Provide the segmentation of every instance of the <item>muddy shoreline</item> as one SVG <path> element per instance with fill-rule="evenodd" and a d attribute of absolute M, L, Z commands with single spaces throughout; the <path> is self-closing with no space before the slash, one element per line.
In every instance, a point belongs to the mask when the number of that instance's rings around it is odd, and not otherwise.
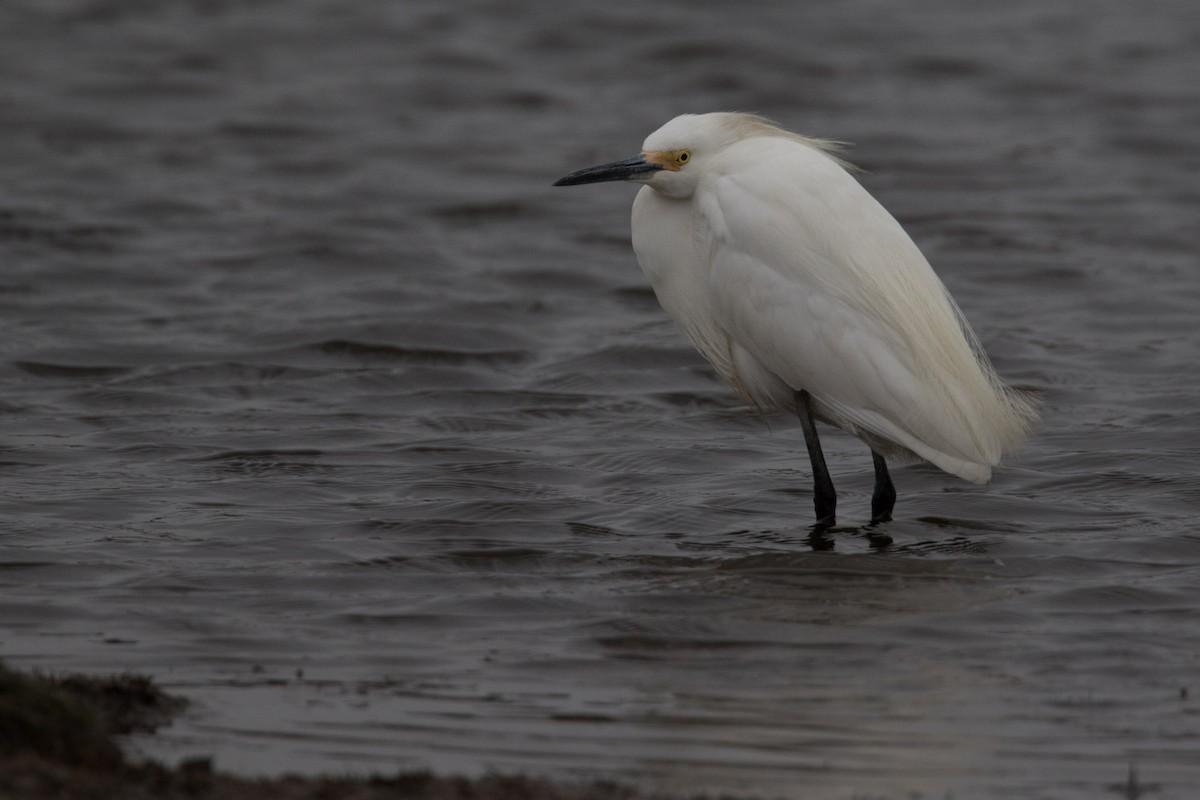
<path fill-rule="evenodd" d="M 512 775 L 490 775 L 479 778 L 443 777 L 424 772 L 399 773 L 391 776 L 242 778 L 215 770 L 210 758 L 195 758 L 172 768 L 151 760 L 130 760 L 121 750 L 117 737 L 134 733 L 153 733 L 189 704 L 187 699 L 162 692 L 147 676 L 130 675 L 100 677 L 17 672 L 0 663 L 0 798 L 31 800 L 89 800 L 119 797 L 129 800 L 219 799 L 224 800 L 329 800 L 370 800 L 401 797 L 416 800 L 637 800 L 650 797 L 629 786 L 608 782 L 573 784 Z"/>

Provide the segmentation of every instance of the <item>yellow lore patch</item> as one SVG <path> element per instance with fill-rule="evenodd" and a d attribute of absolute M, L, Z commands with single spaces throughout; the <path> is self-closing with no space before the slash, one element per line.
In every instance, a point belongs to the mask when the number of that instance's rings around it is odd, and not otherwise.
<path fill-rule="evenodd" d="M 673 171 L 677 171 L 689 162 L 691 158 L 690 150 L 684 149 L 685 150 L 667 151 L 654 151 L 644 153 L 644 159 L 649 163 L 656 164 L 667 170 Z"/>

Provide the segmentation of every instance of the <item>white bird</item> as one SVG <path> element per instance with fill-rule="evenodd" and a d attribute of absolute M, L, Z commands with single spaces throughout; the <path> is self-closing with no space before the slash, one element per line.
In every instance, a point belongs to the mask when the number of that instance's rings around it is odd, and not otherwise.
<path fill-rule="evenodd" d="M 970 482 L 986 483 L 1003 455 L 1021 444 L 1037 416 L 1028 398 L 1001 382 L 948 291 L 898 222 L 860 185 L 834 153 L 837 145 L 787 132 L 761 117 L 736 112 L 678 116 L 647 137 L 638 156 L 565 175 L 555 186 L 622 180 L 643 183 L 632 209 L 632 247 L 662 306 L 700 353 L 753 407 L 799 414 L 813 471 L 817 529 L 835 524 L 836 498 L 813 419 L 833 425 L 863 440 L 872 450 L 875 472 L 871 523 L 890 520 L 896 494 L 883 456 L 917 457 Z"/>

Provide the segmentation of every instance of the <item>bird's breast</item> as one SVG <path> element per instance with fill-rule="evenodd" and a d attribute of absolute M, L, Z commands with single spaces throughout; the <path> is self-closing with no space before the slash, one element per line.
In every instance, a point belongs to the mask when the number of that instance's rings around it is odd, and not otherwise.
<path fill-rule="evenodd" d="M 711 294 L 708 271 L 710 266 L 705 253 L 705 239 L 699 226 L 702 222 L 693 201 L 665 198 L 649 187 L 643 187 L 636 197 L 632 214 L 632 241 L 639 263 L 663 308 L 702 356 L 751 404 L 772 405 L 758 388 L 763 383 L 762 368 L 743 375 L 749 366 L 748 355 L 740 350 L 720 321 L 715 301 Z"/>
<path fill-rule="evenodd" d="M 635 199 L 632 211 L 632 243 L 640 266 L 662 301 L 663 297 L 660 287 L 669 295 L 682 293 L 699 278 L 698 246 L 695 237 L 694 207 L 690 201 L 665 198 L 647 185 L 641 189 Z"/>
<path fill-rule="evenodd" d="M 719 322 L 708 274 L 710 265 L 705 253 L 700 217 L 692 200 L 668 199 L 647 186 L 637 194 L 632 215 L 632 242 L 638 261 L 663 308 L 706 357 L 713 361 L 728 361 L 728 356 L 722 354 L 727 337 Z"/>

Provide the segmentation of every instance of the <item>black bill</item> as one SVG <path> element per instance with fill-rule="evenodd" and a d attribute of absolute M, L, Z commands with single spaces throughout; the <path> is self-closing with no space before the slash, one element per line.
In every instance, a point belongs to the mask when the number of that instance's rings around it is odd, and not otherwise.
<path fill-rule="evenodd" d="M 661 165 L 647 162 L 642 154 L 628 159 L 588 168 L 572 173 L 556 181 L 553 186 L 567 186 L 609 181 L 636 179 L 640 176 L 662 169 Z"/>

